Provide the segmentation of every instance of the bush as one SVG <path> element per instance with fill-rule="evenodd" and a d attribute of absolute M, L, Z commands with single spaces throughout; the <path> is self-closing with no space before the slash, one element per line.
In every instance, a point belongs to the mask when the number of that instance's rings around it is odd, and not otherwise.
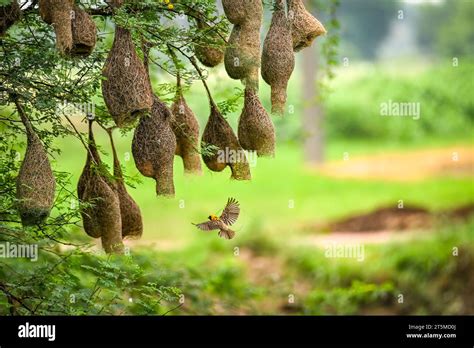
<path fill-rule="evenodd" d="M 330 138 L 381 138 L 397 141 L 411 141 L 418 140 L 428 137 L 449 137 L 453 138 L 468 137 L 472 128 L 474 119 L 474 103 L 471 96 L 473 92 L 472 77 L 474 70 L 474 64 L 468 64 L 467 59 L 460 59 L 459 67 L 445 66 L 436 66 L 414 76 L 393 76 L 385 71 L 377 70 L 334 88 L 333 94 L 328 97 L 327 104 L 326 130 Z M 380 116 L 380 104 L 390 100 L 394 102 L 413 102 L 420 103 L 420 117 L 417 121 L 410 117 Z"/>

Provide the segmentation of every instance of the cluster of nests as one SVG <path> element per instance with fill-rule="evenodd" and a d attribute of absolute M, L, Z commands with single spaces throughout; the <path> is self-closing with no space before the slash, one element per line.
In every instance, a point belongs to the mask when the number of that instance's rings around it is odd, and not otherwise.
<path fill-rule="evenodd" d="M 179 77 L 174 102 L 170 108 L 153 93 L 147 64 L 138 55 L 129 30 L 116 25 L 114 40 L 103 69 L 102 94 L 110 115 L 119 128 L 135 126 L 131 151 L 140 174 L 156 180 L 157 195 L 173 196 L 175 191 L 173 180 L 173 160 L 175 155 L 181 156 L 186 173 L 201 173 L 201 159 L 210 170 L 219 172 L 230 166 L 233 180 L 250 180 L 251 174 L 245 151 L 255 151 L 258 156 L 273 156 L 275 151 L 275 132 L 272 120 L 260 101 L 258 93 L 259 69 L 265 82 L 271 86 L 272 113 L 283 114 L 285 109 L 287 84 L 295 66 L 294 53 L 310 45 L 316 37 L 325 33 L 324 26 L 305 9 L 302 0 L 274 0 L 271 24 L 261 51 L 260 32 L 262 24 L 263 8 L 261 0 L 222 0 L 225 15 L 233 27 L 227 42 L 209 24 L 197 19 L 197 27 L 206 41 L 197 40 L 194 44 L 195 57 L 206 67 L 214 67 L 223 62 L 229 77 L 243 81 L 245 86 L 244 105 L 239 121 L 237 136 L 223 116 L 207 89 L 210 106 L 210 115 L 199 144 L 199 123 L 185 100 Z M 100 238 L 107 253 L 123 253 L 123 237 L 141 237 L 143 226 L 139 207 L 127 192 L 111 133 L 109 132 L 114 161 L 114 172 L 111 176 L 101 161 L 95 143 L 90 120 L 89 125 L 89 140 L 86 163 L 78 184 L 78 196 L 81 202 L 84 228 L 89 237 Z M 54 200 L 54 177 L 44 148 L 26 116 L 21 116 L 28 138 L 27 151 L 17 181 L 17 193 L 23 225 L 38 224 L 49 215 Z M 94 48 L 97 36 L 94 22 L 86 12 L 75 5 L 73 0 L 39 0 L 40 15 L 45 22 L 52 25 L 56 34 L 56 45 L 59 52 L 66 56 L 87 56 Z M 2 34 L 21 16 L 18 5 L 15 0 L 11 5 L 0 7 L 0 11 L 4 14 L 0 29 Z M 125 1 L 113 0 L 110 5 L 118 8 Z"/>

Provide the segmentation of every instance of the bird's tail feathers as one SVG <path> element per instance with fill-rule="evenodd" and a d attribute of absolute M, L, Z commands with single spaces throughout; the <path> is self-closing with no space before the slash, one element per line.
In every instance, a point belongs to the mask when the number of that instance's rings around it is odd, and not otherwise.
<path fill-rule="evenodd" d="M 220 238 L 231 239 L 235 237 L 235 232 L 232 230 L 229 229 L 225 230 L 220 230 L 218 234 Z"/>

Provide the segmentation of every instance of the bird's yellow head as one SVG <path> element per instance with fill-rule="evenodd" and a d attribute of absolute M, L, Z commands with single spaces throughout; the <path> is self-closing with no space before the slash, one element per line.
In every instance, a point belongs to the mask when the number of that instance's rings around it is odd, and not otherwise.
<path fill-rule="evenodd" d="M 220 219 L 215 215 L 211 215 L 207 217 L 209 218 L 208 219 L 212 221 L 216 221 Z"/>

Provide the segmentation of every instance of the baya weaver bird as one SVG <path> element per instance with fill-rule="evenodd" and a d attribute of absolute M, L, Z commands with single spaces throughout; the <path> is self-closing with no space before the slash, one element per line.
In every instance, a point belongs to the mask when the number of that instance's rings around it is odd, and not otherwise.
<path fill-rule="evenodd" d="M 219 230 L 218 236 L 227 239 L 231 239 L 235 236 L 235 232 L 228 227 L 235 223 L 238 218 L 240 211 L 239 202 L 233 198 L 229 198 L 225 207 L 220 217 L 215 215 L 211 215 L 207 218 L 210 220 L 199 224 L 193 224 L 200 229 L 206 231 Z"/>

